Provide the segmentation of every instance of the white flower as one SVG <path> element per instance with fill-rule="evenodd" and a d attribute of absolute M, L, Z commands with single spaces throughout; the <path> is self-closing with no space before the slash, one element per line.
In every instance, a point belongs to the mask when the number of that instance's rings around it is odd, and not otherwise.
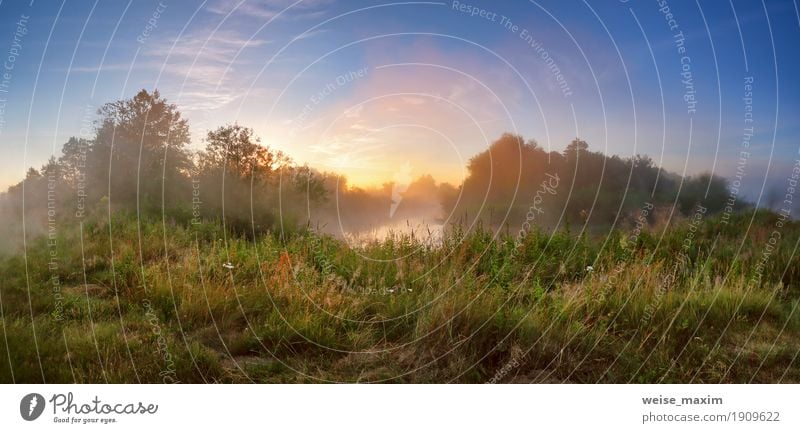
<path fill-rule="evenodd" d="M 231 262 L 227 262 L 221 265 L 227 269 L 233 269 L 234 267 L 235 266 L 230 263 Z"/>
<path fill-rule="evenodd" d="M 586 271 L 588 272 L 592 272 L 594 270 L 593 266 L 590 265 L 586 267 Z"/>

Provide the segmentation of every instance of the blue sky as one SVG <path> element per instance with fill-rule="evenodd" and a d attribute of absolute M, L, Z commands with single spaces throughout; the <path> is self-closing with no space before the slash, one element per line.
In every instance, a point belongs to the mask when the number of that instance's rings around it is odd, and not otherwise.
<path fill-rule="evenodd" d="M 96 108 L 107 102 L 132 96 L 137 90 L 157 88 L 189 118 L 195 148 L 200 148 L 205 130 L 235 121 L 254 128 L 267 144 L 321 169 L 345 172 L 354 183 L 373 184 L 390 179 L 397 168 L 410 160 L 414 176 L 429 172 L 439 179 L 458 183 L 468 159 L 505 131 L 516 132 L 558 152 L 577 134 L 588 141 L 591 149 L 619 155 L 646 154 L 676 173 L 710 171 L 730 177 L 740 162 L 746 110 L 751 109 L 755 134 L 749 144 L 744 191 L 753 200 L 764 182 L 781 186 L 799 152 L 798 128 L 800 15 L 793 0 L 753 1 L 528 1 L 410 2 L 291 0 L 125 1 L 0 1 L 0 55 L 12 68 L 0 64 L 6 87 L 0 86 L 0 139 L 4 156 L 0 161 L 0 187 L 19 181 L 28 166 L 39 166 L 71 136 L 86 134 Z M 752 77 L 752 104 L 744 102 L 746 77 Z M 683 97 L 691 90 L 696 101 L 693 112 Z M 682 31 L 684 52 L 680 52 L 674 35 Z M 681 73 L 691 73 L 691 85 L 683 83 Z"/>

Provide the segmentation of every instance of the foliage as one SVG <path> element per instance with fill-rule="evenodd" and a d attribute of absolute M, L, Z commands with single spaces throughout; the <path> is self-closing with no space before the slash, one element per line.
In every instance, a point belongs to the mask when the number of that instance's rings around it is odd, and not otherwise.
<path fill-rule="evenodd" d="M 777 216 L 760 211 L 750 226 L 749 216 L 735 217 L 715 241 L 711 235 L 722 222 L 712 217 L 695 229 L 702 234 L 678 273 L 673 265 L 691 229 L 690 221 L 676 222 L 666 232 L 647 230 L 631 241 L 631 233 L 613 232 L 606 238 L 531 230 L 517 247 L 509 236 L 497 238 L 490 232 L 452 227 L 440 245 L 431 245 L 401 234 L 354 249 L 339 240 L 311 231 L 253 239 L 237 236 L 214 222 L 196 226 L 168 225 L 119 213 L 111 222 L 85 221 L 82 242 L 80 231 L 61 232 L 57 286 L 53 282 L 46 239 L 33 243 L 27 253 L 28 273 L 21 273 L 21 255 L 0 261 L 5 338 L 0 343 L 0 381 L 26 382 L 298 382 L 321 381 L 462 382 L 800 382 L 796 340 L 800 337 L 800 273 L 793 247 L 800 238 L 800 226 L 792 221 L 782 228 L 783 238 L 760 277 L 754 273 Z M 516 367 L 497 376 L 510 361 Z"/>

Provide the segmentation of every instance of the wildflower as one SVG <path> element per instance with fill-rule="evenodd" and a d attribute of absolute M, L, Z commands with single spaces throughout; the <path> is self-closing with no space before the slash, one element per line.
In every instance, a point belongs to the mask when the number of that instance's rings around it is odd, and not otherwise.
<path fill-rule="evenodd" d="M 227 269 L 233 269 L 234 267 L 235 266 L 230 263 L 231 262 L 227 262 L 223 264 L 223 267 Z"/>
<path fill-rule="evenodd" d="M 592 272 L 594 270 L 593 266 L 590 265 L 586 267 L 586 271 L 588 272 Z"/>

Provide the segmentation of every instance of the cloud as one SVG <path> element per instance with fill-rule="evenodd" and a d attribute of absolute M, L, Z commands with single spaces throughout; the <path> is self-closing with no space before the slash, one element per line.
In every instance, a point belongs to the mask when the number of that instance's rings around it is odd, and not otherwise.
<path fill-rule="evenodd" d="M 215 32 L 196 32 L 177 38 L 173 38 L 165 43 L 150 46 L 143 53 L 144 57 L 160 61 L 159 69 L 163 69 L 165 73 L 185 83 L 181 92 L 179 102 L 182 108 L 187 111 L 208 111 L 220 108 L 242 97 L 246 91 L 248 82 L 244 65 L 248 64 L 250 57 L 242 54 L 247 50 L 256 49 L 267 45 L 271 42 L 263 39 L 247 38 L 232 30 L 219 30 Z"/>
<path fill-rule="evenodd" d="M 463 70 L 482 75 L 486 68 L 469 67 L 472 61 L 447 55 L 422 55 L 416 58 L 421 64 L 369 67 L 365 77 L 356 79 L 333 92 L 323 106 L 316 107 L 312 116 L 292 140 L 292 153 L 305 152 L 310 162 L 337 171 L 344 170 L 350 180 L 357 184 L 377 184 L 390 179 L 397 167 L 410 157 L 420 162 L 419 169 L 439 179 L 457 182 L 461 178 L 466 156 L 487 147 L 482 134 L 490 140 L 504 130 L 509 129 L 509 123 L 498 100 L 474 79 L 449 69 L 435 66 L 462 63 Z M 381 57 L 368 56 L 367 64 L 386 65 Z M 344 72 L 326 70 L 321 80 L 329 79 L 330 75 Z M 482 131 L 488 118 L 492 120 L 491 130 Z M 454 149 L 452 143 L 458 143 L 459 149 Z"/>
<path fill-rule="evenodd" d="M 107 64 L 92 66 L 74 66 L 68 70 L 72 73 L 91 73 L 106 72 L 127 71 L 132 68 L 141 68 L 144 66 L 141 64 L 135 64 L 133 65 L 129 63 L 117 63 L 113 64 Z M 147 66 L 152 68 L 156 66 L 151 64 Z"/>
<path fill-rule="evenodd" d="M 258 18 L 267 19 L 271 19 L 281 14 L 281 17 L 308 18 L 313 18 L 319 16 L 323 11 L 312 11 L 314 9 L 331 4 L 333 0 L 247 0 L 243 1 L 239 0 L 219 0 L 206 7 L 209 12 L 220 15 L 237 14 Z"/>
<path fill-rule="evenodd" d="M 255 48 L 270 44 L 268 40 L 243 37 L 233 30 L 217 30 L 213 34 L 200 32 L 182 36 L 180 39 L 174 38 L 165 43 L 152 45 L 143 53 L 147 56 L 168 58 L 197 59 L 206 62 L 212 62 L 229 63 L 235 60 L 236 55 L 247 49 Z"/>
<path fill-rule="evenodd" d="M 301 34 L 294 38 L 297 40 L 309 39 L 319 35 L 327 32 L 327 30 L 323 29 L 319 29 L 309 32 L 301 33 Z"/>
<path fill-rule="evenodd" d="M 422 98 L 423 97 L 411 96 L 403 96 L 402 95 L 401 100 L 407 104 L 412 105 L 422 105 L 426 103 L 426 99 Z"/>

